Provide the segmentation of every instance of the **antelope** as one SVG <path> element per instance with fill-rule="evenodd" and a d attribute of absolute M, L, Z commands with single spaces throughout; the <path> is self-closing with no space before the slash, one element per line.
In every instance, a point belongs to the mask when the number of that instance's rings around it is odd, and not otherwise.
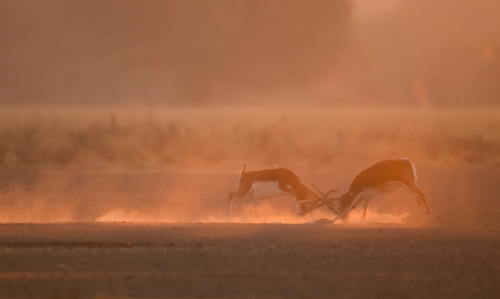
<path fill-rule="evenodd" d="M 348 213 L 359 205 L 364 202 L 363 221 L 365 220 L 367 209 L 371 199 L 376 196 L 382 194 L 393 193 L 404 187 L 417 198 L 419 205 L 419 221 L 421 216 L 422 202 L 425 204 L 428 215 L 428 221 L 431 221 L 431 213 L 424 194 L 419 190 L 415 184 L 417 177 L 415 166 L 409 158 L 400 158 L 398 159 L 381 161 L 364 170 L 355 177 L 351 184 L 348 192 L 338 198 L 327 199 L 331 204 L 327 206 L 338 216 L 332 220 L 332 224 L 340 218 L 346 223 Z"/>
<path fill-rule="evenodd" d="M 322 193 L 323 197 L 320 197 L 301 183 L 299 177 L 290 170 L 285 168 L 267 169 L 256 171 L 252 171 L 246 172 L 246 165 L 244 164 L 241 172 L 237 191 L 229 193 L 228 210 L 229 215 L 231 215 L 231 201 L 235 198 L 242 198 L 248 196 L 255 200 L 264 200 L 273 197 L 283 195 L 291 195 L 296 198 L 297 214 L 301 216 L 316 208 L 317 202 L 325 200 L 326 196 L 332 192 L 338 190 L 338 188 L 327 192 L 326 195 Z M 258 191 L 260 196 L 254 196 L 254 191 Z"/>

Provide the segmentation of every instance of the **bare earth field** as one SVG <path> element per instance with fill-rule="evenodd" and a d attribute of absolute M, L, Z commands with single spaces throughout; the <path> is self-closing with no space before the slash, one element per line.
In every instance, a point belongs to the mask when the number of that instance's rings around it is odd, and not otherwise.
<path fill-rule="evenodd" d="M 417 164 L 419 179 L 416 183 L 426 195 L 434 218 L 431 223 L 417 223 L 418 204 L 406 191 L 373 199 L 366 223 L 359 223 L 359 212 L 355 211 L 348 224 L 329 224 L 323 219 L 333 217 L 326 211 L 318 211 L 314 218 L 300 219 L 293 215 L 293 204 L 283 199 L 249 207 L 252 219 L 238 219 L 238 223 L 229 223 L 226 214 L 227 194 L 236 188 L 239 170 L 222 172 L 116 171 L 40 170 L 6 167 L 0 168 L 0 194 L 2 205 L 0 231 L 0 298 L 500 298 L 500 170 L 487 166 L 437 166 Z M 339 193 L 347 190 L 349 182 L 359 171 L 371 164 L 364 163 L 329 172 L 297 171 L 305 184 L 316 183 L 323 189 L 341 186 Z M 239 206 L 235 205 L 233 211 L 237 217 Z"/>

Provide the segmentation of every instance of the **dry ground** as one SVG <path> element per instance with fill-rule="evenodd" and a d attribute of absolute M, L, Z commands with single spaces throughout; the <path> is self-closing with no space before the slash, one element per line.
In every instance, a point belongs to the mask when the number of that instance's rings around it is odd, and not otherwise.
<path fill-rule="evenodd" d="M 293 207 L 284 203 L 283 211 L 268 218 L 256 214 L 255 222 L 278 219 L 283 223 L 226 223 L 226 194 L 236 188 L 238 171 L 210 173 L 204 172 L 134 171 L 37 171 L 5 167 L 0 170 L 2 208 L 0 230 L 0 298 L 313 298 L 500 298 L 500 217 L 500 172 L 496 167 L 480 166 L 437 166 L 417 164 L 419 175 L 418 185 L 426 194 L 435 219 L 430 223 L 416 223 L 418 207 L 415 200 L 404 191 L 372 201 L 368 223 L 359 223 L 353 216 L 351 224 L 299 223 L 290 212 Z M 324 189 L 339 185 L 344 192 L 351 178 L 368 164 L 324 172 L 297 171 L 305 183 L 315 183 Z M 148 220 L 156 222 L 92 222 L 98 220 Z M 276 202 L 260 209 L 261 213 L 276 212 Z M 65 223 L 4 223 L 25 221 L 29 219 L 39 222 L 76 221 Z"/>

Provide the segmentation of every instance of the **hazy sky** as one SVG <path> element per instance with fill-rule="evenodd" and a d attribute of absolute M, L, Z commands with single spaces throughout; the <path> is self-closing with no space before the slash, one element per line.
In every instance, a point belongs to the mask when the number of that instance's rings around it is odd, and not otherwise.
<path fill-rule="evenodd" d="M 0 0 L 0 103 L 21 104 L 71 103 L 114 104 L 134 103 L 156 104 L 267 103 L 296 102 L 340 104 L 391 104 L 412 105 L 499 104 L 500 98 L 500 0 L 215 0 L 193 1 L 179 0 L 157 1 L 129 0 Z"/>
<path fill-rule="evenodd" d="M 390 13 L 395 11 L 401 4 L 402 0 L 352 0 L 353 4 L 353 15 L 356 20 L 362 20 L 362 21 L 379 18 L 384 16 Z"/>

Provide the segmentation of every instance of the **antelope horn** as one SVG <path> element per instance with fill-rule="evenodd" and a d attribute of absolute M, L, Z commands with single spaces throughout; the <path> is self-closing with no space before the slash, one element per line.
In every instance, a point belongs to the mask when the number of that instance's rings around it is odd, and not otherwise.
<path fill-rule="evenodd" d="M 320 191 L 318 187 L 316 185 L 312 184 L 313 187 L 316 188 L 317 191 L 322 195 L 324 199 L 327 199 L 328 195 L 333 192 L 337 191 L 340 188 L 338 187 L 335 189 L 333 189 L 327 192 L 326 194 Z M 334 199 L 336 199 L 335 197 Z"/>
<path fill-rule="evenodd" d="M 324 193 L 320 191 L 318 187 L 316 185 L 312 184 L 311 184 L 317 191 L 319 193 L 324 197 L 326 198 Z"/>
<path fill-rule="evenodd" d="M 331 204 L 331 200 L 327 198 L 330 193 L 336 191 L 340 188 L 338 187 L 335 189 L 329 191 L 325 194 L 326 193 L 321 192 L 317 186 L 313 184 L 310 184 L 323 196 L 320 200 L 321 202 L 320 204 L 315 207 L 318 208 L 325 205 L 327 205 L 332 211 L 334 208 Z"/>
<path fill-rule="evenodd" d="M 339 188 L 338 186 L 336 189 L 333 189 L 327 192 L 325 196 L 324 194 L 324 198 L 327 199 L 328 195 L 333 192 L 337 191 Z"/>

